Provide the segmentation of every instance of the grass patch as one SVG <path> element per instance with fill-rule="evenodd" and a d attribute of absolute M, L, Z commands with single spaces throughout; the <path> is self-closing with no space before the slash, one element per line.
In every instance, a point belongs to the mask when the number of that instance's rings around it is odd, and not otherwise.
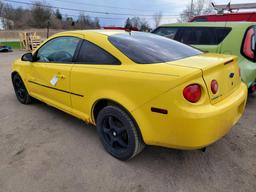
<path fill-rule="evenodd" d="M 12 47 L 12 49 L 20 49 L 21 47 L 20 48 L 20 43 L 18 42 L 0 42 L 0 46 L 3 45 Z"/>

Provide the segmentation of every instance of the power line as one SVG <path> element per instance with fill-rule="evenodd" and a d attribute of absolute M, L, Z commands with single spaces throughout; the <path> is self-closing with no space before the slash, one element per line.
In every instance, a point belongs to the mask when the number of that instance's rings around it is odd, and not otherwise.
<path fill-rule="evenodd" d="M 109 20 L 107 19 L 114 20 L 124 20 L 128 18 L 126 17 L 121 18 L 111 17 L 113 18 L 107 17 L 102 17 L 94 16 L 94 18 L 104 19 Z M 69 17 L 78 17 L 81 15 L 67 14 L 63 14 L 64 16 Z M 175 17 L 167 17 L 164 19 L 170 19 Z M 150 20 L 155 18 L 147 18 L 147 20 L 150 19 Z"/>
<path fill-rule="evenodd" d="M 117 20 L 123 20 L 128 18 L 117 18 L 103 17 L 99 17 L 95 16 L 94 18 L 104 19 Z M 64 16 L 69 17 L 78 17 L 81 15 L 67 14 L 63 14 Z"/>
<path fill-rule="evenodd" d="M 112 15 L 116 15 L 131 16 L 135 16 L 148 17 L 152 17 L 155 15 L 148 15 L 144 14 L 146 15 L 140 14 L 141 15 L 136 14 L 124 13 L 108 12 L 98 11 L 94 11 L 79 9 L 63 7 L 54 6 L 46 5 L 40 5 L 40 6 L 48 8 L 58 9 L 65 10 L 73 11 L 84 12 L 97 14 Z M 34 3 L 29 2 L 31 3 L 21 1 L 9 0 L 2 0 L 4 1 L 12 3 L 14 3 L 26 5 L 32 5 L 36 6 L 38 4 Z M 164 17 L 175 17 L 179 15 L 177 15 L 161 15 Z"/>
<path fill-rule="evenodd" d="M 150 10 L 131 8 L 120 7 L 112 6 L 104 5 L 94 4 L 81 2 L 77 2 L 66 0 L 54 0 L 54 1 L 67 3 L 72 4 L 76 3 L 76 4 L 89 6 L 96 7 L 108 8 L 113 9 L 111 8 L 118 9 L 131 10 L 136 11 L 140 11 L 153 12 L 157 10 Z"/>

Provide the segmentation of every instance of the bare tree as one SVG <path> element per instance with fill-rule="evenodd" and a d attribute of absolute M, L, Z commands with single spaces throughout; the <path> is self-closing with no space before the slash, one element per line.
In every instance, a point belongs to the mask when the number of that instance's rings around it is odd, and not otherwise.
<path fill-rule="evenodd" d="M 4 4 L 1 12 L 2 12 L 1 14 L 3 18 L 2 17 L 2 21 L 4 28 L 5 29 L 13 29 L 14 24 L 13 19 L 15 15 L 15 11 L 11 5 L 9 4 Z"/>
<path fill-rule="evenodd" d="M 100 27 L 100 22 L 99 18 L 95 17 L 94 19 L 94 23 L 93 21 L 94 28 L 99 29 Z"/>
<path fill-rule="evenodd" d="M 10 5 L 12 4 L 5 3 L 1 0 L 0 1 L 0 11 L 1 23 L 4 29 L 24 29 L 33 27 L 34 28 L 46 28 L 49 22 L 51 28 L 59 29 L 63 28 L 64 29 L 75 29 L 100 28 L 100 22 L 98 18 L 92 18 L 89 16 L 81 13 L 77 20 L 66 16 L 64 18 L 61 13 L 58 9 L 55 10 L 48 4 L 43 0 L 36 0 L 31 7 L 27 8 L 19 7 L 14 7 Z"/>
<path fill-rule="evenodd" d="M 158 27 L 160 25 L 162 18 L 162 12 L 157 12 L 159 13 L 154 14 L 153 19 L 155 26 L 156 27 Z"/>
<path fill-rule="evenodd" d="M 67 15 L 64 15 L 62 22 L 62 28 L 64 29 L 68 29 L 68 30 L 72 29 L 76 27 L 75 24 L 76 26 L 76 21 L 73 19 L 74 18 Z"/>
<path fill-rule="evenodd" d="M 141 19 L 138 17 L 134 17 L 130 19 L 131 24 L 133 28 L 135 28 L 140 29 L 141 25 Z"/>
<path fill-rule="evenodd" d="M 57 18 L 55 14 L 52 14 L 50 18 L 50 28 L 57 29 L 61 29 L 63 27 L 62 20 L 61 21 L 58 17 Z"/>
<path fill-rule="evenodd" d="M 50 7 L 48 7 L 44 6 L 43 2 L 39 1 L 36 1 L 33 6 L 31 10 L 31 16 L 32 14 L 31 22 L 31 26 L 34 27 L 39 28 L 43 28 L 47 27 L 47 24 L 51 17 L 52 13 L 52 11 Z"/>
<path fill-rule="evenodd" d="M 185 22 L 189 21 L 192 17 L 202 15 L 208 14 L 215 13 L 214 9 L 211 4 L 210 0 L 196 0 L 192 5 L 192 7 L 189 3 L 184 10 L 182 12 L 179 17 L 178 22 Z"/>
<path fill-rule="evenodd" d="M 152 30 L 150 28 L 150 26 L 147 20 L 145 19 L 141 19 L 140 24 L 140 31 L 150 32 L 148 31 Z"/>
<path fill-rule="evenodd" d="M 13 14 L 8 18 L 14 22 L 14 29 L 23 29 L 27 27 L 28 27 L 29 20 L 31 16 L 31 12 L 27 9 L 21 8 L 23 7 L 19 7 L 14 9 L 10 12 L 13 12 Z"/>
<path fill-rule="evenodd" d="M 99 19 L 97 18 L 92 19 L 89 15 L 84 15 L 84 13 L 80 13 L 80 14 L 77 21 L 76 28 L 83 29 L 95 29 L 100 28 L 100 26 Z"/>
<path fill-rule="evenodd" d="M 194 3 L 196 4 L 193 4 L 193 9 L 192 16 L 200 15 L 205 14 L 209 14 L 214 12 L 214 8 L 213 8 L 211 3 L 210 0 L 198 0 Z"/>
<path fill-rule="evenodd" d="M 0 17 L 2 17 L 2 13 L 4 8 L 4 3 L 3 5 L 2 1 L 0 1 Z"/>
<path fill-rule="evenodd" d="M 130 17 L 129 19 L 128 17 L 125 23 L 124 27 L 128 29 L 131 28 L 135 28 L 141 31 L 149 31 L 150 29 L 150 27 L 148 23 L 145 19 L 138 17 L 134 17 L 130 19 Z"/>
<path fill-rule="evenodd" d="M 90 16 L 83 14 L 85 13 L 80 13 L 80 14 L 78 18 L 76 27 L 80 29 L 85 29 L 90 28 L 89 25 L 90 27 L 91 20 Z"/>

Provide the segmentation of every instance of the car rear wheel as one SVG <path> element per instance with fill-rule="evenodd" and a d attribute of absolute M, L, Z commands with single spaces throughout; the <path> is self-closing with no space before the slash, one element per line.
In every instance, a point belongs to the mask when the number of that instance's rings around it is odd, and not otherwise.
<path fill-rule="evenodd" d="M 96 122 L 97 126 L 97 130 L 101 141 L 106 151 L 116 158 L 122 160 L 127 160 L 132 158 L 143 150 L 144 146 L 144 143 L 138 130 L 134 122 L 126 112 L 119 107 L 115 106 L 107 106 L 100 111 L 97 117 L 97 121 Z"/>
<path fill-rule="evenodd" d="M 21 78 L 18 74 L 14 74 L 12 78 L 12 81 L 15 93 L 18 100 L 19 101 L 23 104 L 30 104 L 32 101 L 32 97 L 29 95 L 27 90 L 24 84 L 24 83 Z"/>

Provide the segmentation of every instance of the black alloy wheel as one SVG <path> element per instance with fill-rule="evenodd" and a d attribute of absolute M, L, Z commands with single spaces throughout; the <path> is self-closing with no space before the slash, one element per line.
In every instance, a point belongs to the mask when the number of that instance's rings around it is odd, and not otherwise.
<path fill-rule="evenodd" d="M 12 81 L 15 93 L 18 100 L 23 104 L 30 104 L 32 99 L 28 93 L 28 92 L 24 84 L 24 83 L 21 78 L 18 74 L 14 74 L 12 78 Z"/>
<path fill-rule="evenodd" d="M 130 159 L 140 152 L 141 152 L 144 147 L 144 143 L 143 142 L 140 134 L 133 121 L 130 117 L 125 111 L 120 108 L 116 106 L 107 106 L 100 111 L 97 120 L 97 129 L 102 143 L 105 149 L 113 156 L 121 160 L 126 160 Z"/>

